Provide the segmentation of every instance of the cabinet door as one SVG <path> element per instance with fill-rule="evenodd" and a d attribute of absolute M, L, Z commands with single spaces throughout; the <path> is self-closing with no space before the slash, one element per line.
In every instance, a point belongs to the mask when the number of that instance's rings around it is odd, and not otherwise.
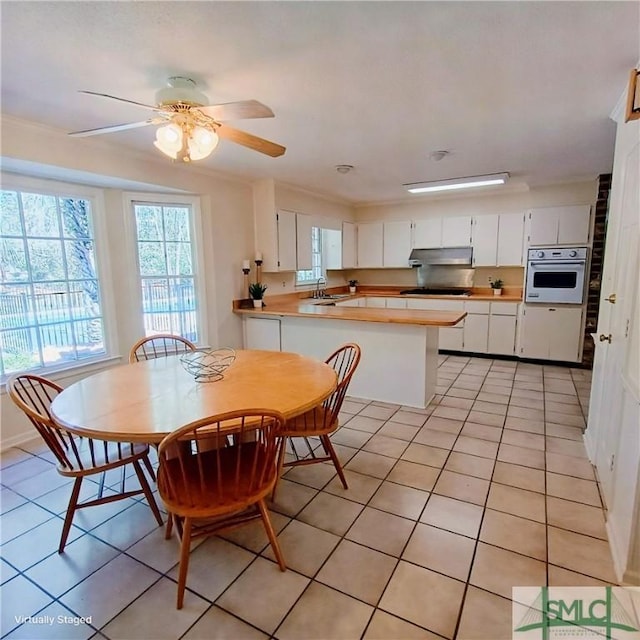
<path fill-rule="evenodd" d="M 473 217 L 472 230 L 473 266 L 477 267 L 484 266 L 497 266 L 498 226 L 499 219 L 498 215 L 485 215 Z"/>
<path fill-rule="evenodd" d="M 390 222 L 383 224 L 383 265 L 386 267 L 409 267 L 408 262 L 411 249 L 411 222 Z"/>
<path fill-rule="evenodd" d="M 247 317 L 245 320 L 245 349 L 251 349 L 281 351 L 280 320 L 276 318 L 263 318 Z"/>
<path fill-rule="evenodd" d="M 441 246 L 446 247 L 471 246 L 471 216 L 456 216 L 458 217 L 442 218 L 442 242 Z"/>
<path fill-rule="evenodd" d="M 590 232 L 590 205 L 580 205 L 578 206 L 570 206 L 561 208 L 558 223 L 558 245 L 569 244 L 588 244 Z"/>
<path fill-rule="evenodd" d="M 324 264 L 324 268 L 328 270 L 333 270 L 342 269 L 342 231 L 335 229 L 329 229 L 321 228 L 322 258 Z"/>
<path fill-rule="evenodd" d="M 362 223 L 358 224 L 357 242 L 357 259 L 359 268 L 383 267 L 383 225 L 380 221 L 375 223 Z"/>
<path fill-rule="evenodd" d="M 366 297 L 365 299 L 366 301 L 365 306 L 371 308 L 386 308 L 386 299 L 382 297 Z"/>
<path fill-rule="evenodd" d="M 488 353 L 500 355 L 514 355 L 515 351 L 516 329 L 516 315 L 491 315 L 489 321 Z M 518 305 L 511 305 L 515 307 Z"/>
<path fill-rule="evenodd" d="M 465 352 L 482 353 L 487 353 L 488 345 L 489 319 L 489 315 L 469 314 L 464 318 L 463 339 L 463 348 Z"/>
<path fill-rule="evenodd" d="M 554 329 L 554 317 L 547 307 L 534 307 L 528 304 L 523 311 L 523 324 L 520 339 L 520 351 L 521 355 L 528 358 L 545 359 L 549 359 L 549 333 Z"/>
<path fill-rule="evenodd" d="M 438 345 L 439 349 L 458 351 L 463 351 L 463 328 L 444 327 L 439 329 L 439 341 Z"/>
<path fill-rule="evenodd" d="M 500 214 L 498 228 L 497 266 L 523 266 L 525 262 L 524 235 L 524 214 Z"/>
<path fill-rule="evenodd" d="M 413 245 L 414 248 L 436 248 L 441 246 L 442 236 L 442 218 L 427 218 L 414 222 Z"/>
<path fill-rule="evenodd" d="M 349 222 L 342 222 L 342 269 L 356 268 L 357 264 L 356 259 L 357 254 L 356 237 L 356 224 Z"/>
<path fill-rule="evenodd" d="M 557 243 L 558 233 L 559 208 L 548 207 L 550 208 L 533 209 L 529 214 L 529 243 L 531 246 L 542 245 L 553 245 Z"/>
<path fill-rule="evenodd" d="M 530 358 L 536 358 L 570 362 L 578 362 L 582 340 L 582 307 L 535 307 L 526 304 L 524 312 L 522 332 L 520 338 L 521 355 Z"/>
<path fill-rule="evenodd" d="M 580 358 L 580 348 L 583 340 L 582 325 L 582 308 L 578 307 L 554 307 L 556 312 L 550 312 L 555 314 L 554 326 L 549 336 L 549 357 L 554 360 L 570 362 L 577 362 Z"/>
<path fill-rule="evenodd" d="M 296 230 L 296 213 L 282 210 L 277 213 L 278 262 L 278 271 L 295 271 L 297 262 L 296 259 L 297 235 Z"/>
<path fill-rule="evenodd" d="M 386 308 L 395 309 L 407 309 L 407 300 L 403 298 L 393 297 L 386 297 Z"/>
<path fill-rule="evenodd" d="M 311 216 L 300 214 L 296 214 L 296 234 L 297 258 L 296 262 L 297 270 L 308 270 L 312 269 L 312 220 Z"/>

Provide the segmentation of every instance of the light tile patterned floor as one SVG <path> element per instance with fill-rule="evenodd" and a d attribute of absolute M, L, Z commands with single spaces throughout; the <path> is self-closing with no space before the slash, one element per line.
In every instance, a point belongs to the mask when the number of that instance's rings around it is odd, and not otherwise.
<path fill-rule="evenodd" d="M 2 454 L 2 636 L 8 638 L 211 639 L 215 638 L 350 639 L 447 638 L 493 640 L 511 637 L 511 588 L 515 585 L 589 585 L 615 582 L 598 488 L 581 440 L 590 385 L 590 371 L 477 358 L 440 356 L 438 395 L 426 411 L 351 398 L 344 402 L 343 426 L 333 437 L 351 488 L 345 492 L 328 464 L 292 469 L 283 478 L 271 511 L 289 569 L 281 574 L 259 524 L 199 543 L 192 552 L 184 610 L 175 611 L 177 542 L 165 540 L 144 502 L 131 499 L 78 513 L 66 552 L 58 556 L 56 549 L 70 487 L 53 469 L 50 456 L 37 441 Z M 18 624 L 19 615 L 51 616 L 55 624 Z M 92 624 L 73 624 L 73 616 L 91 616 Z M 97 485 L 87 482 L 86 496 L 96 492 Z M 69 616 L 70 624 L 58 624 L 58 616 Z"/>

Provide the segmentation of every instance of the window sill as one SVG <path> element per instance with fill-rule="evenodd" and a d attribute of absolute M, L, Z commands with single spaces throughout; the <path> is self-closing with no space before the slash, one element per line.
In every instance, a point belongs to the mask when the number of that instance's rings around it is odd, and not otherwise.
<path fill-rule="evenodd" d="M 106 356 L 94 359 L 85 362 L 56 367 L 33 369 L 27 370 L 19 373 L 43 376 L 54 381 L 64 380 L 81 375 L 88 375 L 117 364 L 121 363 L 123 356 L 115 355 L 117 356 Z M 0 380 L 0 393 L 6 394 L 6 381 L 14 374 L 9 374 Z"/>

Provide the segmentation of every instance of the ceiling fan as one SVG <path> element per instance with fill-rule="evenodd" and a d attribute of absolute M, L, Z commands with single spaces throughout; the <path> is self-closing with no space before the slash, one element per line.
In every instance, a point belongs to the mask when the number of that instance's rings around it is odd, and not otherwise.
<path fill-rule="evenodd" d="M 255 100 L 249 100 L 213 105 L 209 105 L 207 96 L 197 90 L 195 82 L 190 78 L 175 76 L 168 79 L 168 86 L 155 94 L 155 106 L 92 91 L 79 91 L 82 93 L 104 97 L 139 106 L 153 111 L 155 115 L 143 121 L 72 132 L 69 136 L 84 137 L 161 124 L 157 131 L 154 145 L 168 157 L 186 162 L 203 159 L 210 155 L 217 146 L 219 138 L 226 139 L 272 157 L 282 156 L 286 150 L 283 146 L 223 124 L 226 120 L 275 117 L 270 108 Z"/>

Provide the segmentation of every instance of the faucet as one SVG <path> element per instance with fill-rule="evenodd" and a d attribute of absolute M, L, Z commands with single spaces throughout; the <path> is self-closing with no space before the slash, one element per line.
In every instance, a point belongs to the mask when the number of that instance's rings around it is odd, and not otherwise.
<path fill-rule="evenodd" d="M 322 276 L 318 278 L 316 285 L 316 290 L 314 294 L 315 299 L 316 298 L 323 298 L 325 295 L 325 290 L 320 288 L 321 285 L 326 285 L 326 279 Z"/>

